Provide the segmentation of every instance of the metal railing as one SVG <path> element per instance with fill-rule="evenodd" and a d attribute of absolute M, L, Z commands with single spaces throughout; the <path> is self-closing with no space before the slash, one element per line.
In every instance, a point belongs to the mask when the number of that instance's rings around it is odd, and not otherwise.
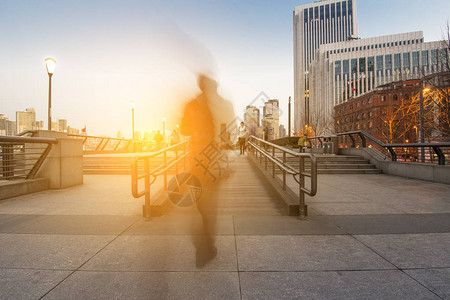
<path fill-rule="evenodd" d="M 57 139 L 51 138 L 40 138 L 13 136 L 0 136 L 0 180 L 29 179 L 34 177 L 52 148 L 52 144 L 57 143 Z"/>
<path fill-rule="evenodd" d="M 414 162 L 437 163 L 440 165 L 445 165 L 446 160 L 448 160 L 450 153 L 450 142 L 436 143 L 405 143 L 387 144 L 383 143 L 365 131 L 352 131 L 350 132 L 338 133 L 334 135 L 340 138 L 339 144 L 346 144 L 343 138 L 348 136 L 352 148 L 356 148 L 360 147 L 365 148 L 374 148 L 378 150 L 386 156 L 390 156 L 392 161 L 405 161 Z M 332 136 L 315 136 L 308 139 L 317 139 L 322 144 L 325 139 Z"/>
<path fill-rule="evenodd" d="M 312 153 L 299 153 L 277 145 L 254 136 L 250 136 L 248 142 L 250 148 L 250 152 L 255 158 L 260 164 L 264 164 L 264 168 L 268 170 L 268 162 L 272 162 L 272 177 L 275 178 L 276 168 L 281 169 L 283 176 L 282 189 L 286 191 L 286 178 L 287 174 L 292 175 L 294 179 L 299 185 L 299 219 L 305 219 L 307 215 L 307 206 L 305 203 L 305 194 L 312 196 L 316 195 L 317 189 L 317 158 Z M 288 164 L 288 156 L 298 158 L 299 162 L 299 170 Z M 305 160 L 310 159 L 310 170 L 308 173 L 305 169 Z M 308 189 L 305 185 L 305 177 L 310 177 L 310 186 Z M 276 155 L 281 153 L 281 157 Z"/>
<path fill-rule="evenodd" d="M 83 149 L 84 153 L 104 153 L 113 152 L 117 153 L 124 152 L 146 152 L 154 150 L 156 145 L 153 141 L 139 140 L 128 139 L 122 138 L 116 138 L 96 136 L 92 136 L 77 134 L 68 134 L 69 137 L 74 138 L 83 139 Z"/>
<path fill-rule="evenodd" d="M 180 161 L 183 161 L 183 168 L 186 169 L 186 159 L 190 153 L 189 144 L 189 140 L 188 140 L 152 153 L 135 154 L 132 159 L 131 169 L 132 193 L 135 198 L 139 198 L 145 195 L 145 202 L 143 206 L 143 215 L 146 219 L 150 219 L 151 215 L 150 198 L 151 186 L 160 175 L 164 175 L 164 189 L 167 190 L 167 178 L 169 171 L 175 167 L 175 173 L 178 173 Z M 150 159 L 160 157 L 161 155 L 163 159 L 162 164 L 151 170 L 150 167 Z M 144 182 L 144 188 L 139 191 L 139 182 L 143 180 Z M 173 152 L 173 156 L 169 156 L 169 151 Z"/>
<path fill-rule="evenodd" d="M 102 153 L 115 153 L 138 152 L 146 152 L 153 151 L 157 150 L 157 146 L 155 142 L 151 141 L 143 140 L 119 138 L 115 138 L 102 136 L 93 136 L 82 134 L 67 134 L 68 137 L 73 138 L 79 139 L 83 140 L 83 151 L 85 154 Z M 30 137 L 34 137 L 38 130 L 27 130 L 22 132 L 18 136 Z"/>

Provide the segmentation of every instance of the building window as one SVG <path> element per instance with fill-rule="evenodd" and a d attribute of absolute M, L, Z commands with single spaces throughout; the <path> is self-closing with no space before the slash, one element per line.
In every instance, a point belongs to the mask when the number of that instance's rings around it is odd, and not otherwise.
<path fill-rule="evenodd" d="M 369 112 L 369 118 L 371 118 L 373 114 L 372 112 Z"/>
<path fill-rule="evenodd" d="M 412 65 L 413 69 L 414 67 L 418 67 L 419 65 L 419 53 L 418 51 L 414 51 L 413 53 L 412 51 Z"/>
<path fill-rule="evenodd" d="M 437 49 L 433 49 L 435 50 L 431 50 L 431 65 L 437 65 Z"/>
<path fill-rule="evenodd" d="M 383 70 L 383 57 L 384 56 L 380 55 L 376 57 L 376 70 L 378 71 Z"/>
<path fill-rule="evenodd" d="M 415 44 L 415 41 L 414 40 L 410 41 L 413 43 L 411 44 Z"/>
<path fill-rule="evenodd" d="M 335 75 L 338 76 L 341 74 L 341 61 L 339 60 L 340 61 L 335 61 Z"/>
<path fill-rule="evenodd" d="M 365 106 L 366 103 L 364 99 L 362 102 L 362 106 Z"/>
<path fill-rule="evenodd" d="M 393 96 L 393 100 L 398 100 L 398 98 L 397 94 L 394 94 Z"/>
<path fill-rule="evenodd" d="M 356 104 L 357 109 L 360 105 L 360 103 L 358 101 Z"/>
<path fill-rule="evenodd" d="M 365 117 L 365 113 L 362 113 L 362 118 L 364 121 Z"/>
<path fill-rule="evenodd" d="M 398 42 L 395 42 L 395 46 L 398 46 Z"/>
<path fill-rule="evenodd" d="M 374 45 L 371 45 L 371 49 L 374 49 Z"/>
<path fill-rule="evenodd" d="M 383 102 L 387 101 L 386 100 L 386 96 L 384 95 L 382 95 L 381 100 Z"/>
<path fill-rule="evenodd" d="M 357 59 L 351 59 L 351 72 L 352 74 L 356 74 L 357 72 Z"/>
<path fill-rule="evenodd" d="M 390 53 L 389 55 L 385 55 L 385 69 L 387 70 L 391 70 L 392 68 L 392 56 Z"/>
<path fill-rule="evenodd" d="M 404 53 L 403 54 L 403 69 L 406 70 L 410 68 L 410 53 L 408 52 Z"/>
<path fill-rule="evenodd" d="M 361 73 L 365 73 L 366 71 L 366 58 L 359 58 L 359 72 Z"/>
<path fill-rule="evenodd" d="M 343 74 L 349 74 L 349 60 L 347 59 L 348 60 L 343 60 L 342 63 L 343 70 L 342 71 Z"/>
<path fill-rule="evenodd" d="M 429 51 L 426 50 L 422 51 L 422 55 L 421 58 L 422 62 L 422 66 L 427 66 L 428 64 L 428 52 Z"/>
<path fill-rule="evenodd" d="M 396 53 L 395 55 L 394 53 L 394 70 L 400 70 L 401 66 L 400 55 L 400 53 Z"/>
<path fill-rule="evenodd" d="M 371 120 L 368 124 L 368 127 L 371 128 L 372 128 L 373 124 Z"/>
<path fill-rule="evenodd" d="M 372 102 L 372 98 L 369 98 L 368 100 L 368 104 L 371 104 Z"/>
<path fill-rule="evenodd" d="M 385 48 L 386 47 L 386 43 L 383 43 L 383 48 Z"/>
<path fill-rule="evenodd" d="M 373 57 L 368 57 L 368 72 L 373 72 L 374 70 L 374 57 L 372 56 Z"/>
<path fill-rule="evenodd" d="M 405 94 L 404 98 L 405 100 L 409 100 L 409 94 Z"/>

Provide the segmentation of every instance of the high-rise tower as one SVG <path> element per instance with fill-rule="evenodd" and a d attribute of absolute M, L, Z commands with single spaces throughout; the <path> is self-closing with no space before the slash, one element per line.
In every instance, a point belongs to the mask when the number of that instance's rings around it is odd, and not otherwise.
<path fill-rule="evenodd" d="M 346 0 L 342 1 L 332 0 L 324 0 L 301 6 L 296 7 L 293 14 L 294 36 L 294 112 L 295 130 L 298 131 L 300 127 L 309 124 L 309 68 L 316 55 L 316 50 L 323 44 L 334 43 L 356 38 L 358 34 L 356 18 L 356 0 Z"/>

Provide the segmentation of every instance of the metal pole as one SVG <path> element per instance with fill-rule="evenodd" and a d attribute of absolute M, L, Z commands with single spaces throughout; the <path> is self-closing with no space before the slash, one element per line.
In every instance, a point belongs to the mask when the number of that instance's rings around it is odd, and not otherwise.
<path fill-rule="evenodd" d="M 135 124 L 134 117 L 134 108 L 132 108 L 132 151 L 135 152 L 135 129 L 134 122 Z"/>
<path fill-rule="evenodd" d="M 145 158 L 144 161 L 145 181 L 145 191 L 146 189 L 145 198 L 145 204 L 143 207 L 143 215 L 146 220 L 151 220 L 151 214 L 150 195 L 151 192 L 150 187 L 150 180 L 149 167 L 149 163 L 148 158 Z"/>
<path fill-rule="evenodd" d="M 163 145 L 165 142 L 165 121 L 163 121 L 163 134 L 162 132 L 163 138 Z"/>
<path fill-rule="evenodd" d="M 288 110 L 288 137 L 291 137 L 291 98 L 289 95 Z"/>
<path fill-rule="evenodd" d="M 423 91 L 421 88 L 420 93 L 419 113 L 419 127 L 420 139 L 420 143 L 423 144 L 424 142 L 424 122 L 423 117 L 424 119 L 423 112 L 423 104 L 424 100 L 423 95 Z M 421 147 L 421 162 L 424 163 L 425 161 L 425 156 L 424 147 Z"/>
<path fill-rule="evenodd" d="M 49 73 L 49 93 L 48 110 L 48 130 L 51 131 L 51 99 L 51 84 L 52 74 Z"/>
<path fill-rule="evenodd" d="M 303 220 L 306 219 L 307 214 L 305 202 L 305 194 L 302 188 L 304 188 L 305 184 L 304 172 L 305 170 L 304 162 L 304 158 L 300 156 L 299 157 L 299 161 L 300 165 L 299 172 L 299 219 Z M 312 166 L 312 161 L 311 163 L 311 168 Z"/>

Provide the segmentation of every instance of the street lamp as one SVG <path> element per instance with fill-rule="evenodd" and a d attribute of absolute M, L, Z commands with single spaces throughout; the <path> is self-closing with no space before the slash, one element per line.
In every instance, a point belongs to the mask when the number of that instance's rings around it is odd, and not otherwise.
<path fill-rule="evenodd" d="M 135 137 L 134 120 L 134 114 L 135 106 L 135 102 L 131 102 L 130 105 L 131 105 L 132 117 L 132 140 L 133 148 L 133 152 L 135 152 Z"/>
<path fill-rule="evenodd" d="M 430 91 L 430 88 L 426 87 L 424 87 L 420 92 L 419 114 L 419 127 L 420 139 L 420 143 L 424 144 L 424 126 L 423 105 L 424 99 L 423 95 L 425 91 L 426 92 Z M 421 162 L 424 163 L 425 161 L 425 156 L 424 147 L 421 147 Z"/>
<path fill-rule="evenodd" d="M 51 131 L 51 79 L 55 69 L 56 63 L 55 59 L 51 58 L 47 58 L 45 59 L 46 65 L 46 67 L 49 78 L 49 91 L 48 118 L 48 130 Z"/>
<path fill-rule="evenodd" d="M 165 142 L 165 127 L 166 117 L 164 117 L 162 118 L 163 124 L 163 133 L 162 131 L 163 139 L 163 145 Z"/>

